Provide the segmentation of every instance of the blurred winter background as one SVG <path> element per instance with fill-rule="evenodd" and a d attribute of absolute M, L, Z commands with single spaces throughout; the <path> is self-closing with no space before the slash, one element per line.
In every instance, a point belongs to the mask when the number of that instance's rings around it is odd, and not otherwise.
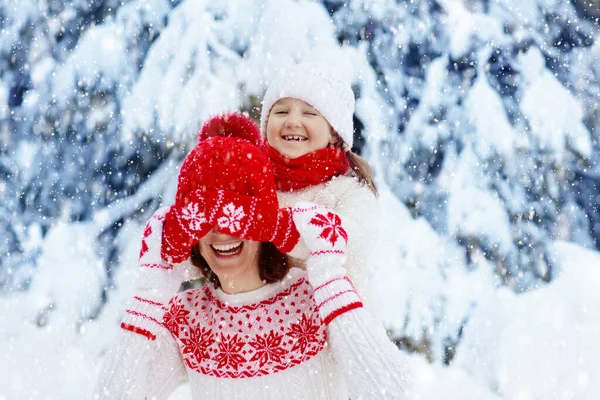
<path fill-rule="evenodd" d="M 600 0 L 326 0 L 321 2 L 282 0 L 233 1 L 221 0 L 0 0 L 0 400 L 89 398 L 105 353 L 116 337 L 120 315 L 132 292 L 142 226 L 156 208 L 173 200 L 179 163 L 195 142 L 195 132 L 207 117 L 221 111 L 242 109 L 257 117 L 263 90 L 281 67 L 300 60 L 326 61 L 352 82 L 357 97 L 355 147 L 374 167 L 381 195 L 381 235 L 375 252 L 372 302 L 401 350 L 409 353 L 416 384 L 413 399 L 600 399 L 600 130 Z M 185 386 L 172 398 L 189 399 Z"/>

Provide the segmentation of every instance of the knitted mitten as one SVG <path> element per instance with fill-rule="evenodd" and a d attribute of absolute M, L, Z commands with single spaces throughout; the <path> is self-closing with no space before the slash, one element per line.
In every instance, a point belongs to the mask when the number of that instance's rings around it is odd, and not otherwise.
<path fill-rule="evenodd" d="M 271 242 L 283 253 L 290 252 L 299 241 L 299 234 L 293 222 L 291 208 L 279 208 L 276 197 L 272 199 L 244 195 L 229 191 L 219 190 L 208 193 L 206 201 L 207 220 L 221 232 L 245 239 L 262 242 Z"/>
<path fill-rule="evenodd" d="M 158 242 L 160 251 L 160 255 L 156 255 L 171 264 L 185 262 L 190 259 L 191 247 L 194 245 L 212 229 L 212 225 L 208 221 L 205 213 L 206 209 L 206 202 L 201 190 L 196 190 L 187 194 L 185 198 L 171 206 L 164 215 L 164 230 L 162 234 L 162 241 Z"/>
<path fill-rule="evenodd" d="M 292 209 L 293 219 L 300 234 L 311 254 L 306 262 L 308 279 L 314 289 L 314 296 L 322 319 L 327 325 L 336 317 L 346 312 L 363 306 L 362 302 L 347 275 L 344 267 L 346 246 L 348 238 L 340 217 L 326 207 L 306 202 L 298 202 Z"/>
<path fill-rule="evenodd" d="M 156 339 L 156 329 L 161 325 L 166 306 L 171 297 L 175 294 L 184 280 L 194 275 L 197 269 L 191 263 L 187 262 L 176 264 L 170 264 L 161 259 L 161 243 L 165 214 L 169 211 L 169 207 L 163 207 L 155 212 L 146 225 L 143 236 L 139 260 L 140 272 L 138 283 L 132 306 L 127 310 L 120 328 L 137 333 L 151 340 Z"/>

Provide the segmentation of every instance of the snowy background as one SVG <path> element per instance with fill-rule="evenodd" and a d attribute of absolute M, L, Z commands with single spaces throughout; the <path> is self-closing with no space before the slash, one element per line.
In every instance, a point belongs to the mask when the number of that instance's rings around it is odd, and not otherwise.
<path fill-rule="evenodd" d="M 116 337 L 120 315 L 132 293 L 142 226 L 156 208 L 173 200 L 179 166 L 204 119 L 218 112 L 242 109 L 258 117 L 262 93 L 280 68 L 302 59 L 328 62 L 352 83 L 357 99 L 355 148 L 373 164 L 381 197 L 381 234 L 373 259 L 373 304 L 399 347 L 408 354 L 416 381 L 413 399 L 582 400 L 600 398 L 600 229 L 600 0 L 327 0 L 320 2 L 283 0 L 228 1 L 224 0 L 1 0 L 0 9 L 0 400 L 89 398 L 106 350 Z M 172 398 L 189 399 L 185 386 Z"/>

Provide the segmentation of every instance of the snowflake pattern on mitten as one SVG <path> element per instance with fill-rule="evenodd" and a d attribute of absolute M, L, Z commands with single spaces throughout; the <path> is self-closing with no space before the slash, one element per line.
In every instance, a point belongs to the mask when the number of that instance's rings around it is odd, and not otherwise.
<path fill-rule="evenodd" d="M 326 324 L 330 323 L 334 318 L 344 313 L 363 306 L 362 302 L 350 280 L 346 275 L 346 270 L 344 266 L 348 236 L 341 219 L 337 214 L 325 207 L 317 204 L 300 202 L 296 204 L 292 209 L 294 221 L 301 236 L 310 252 L 310 256 L 306 263 L 309 280 L 314 287 L 315 297 L 320 314 Z"/>
<path fill-rule="evenodd" d="M 237 232 L 241 229 L 241 224 L 243 219 L 246 215 L 243 206 L 236 207 L 233 203 L 229 203 L 222 208 L 222 216 L 218 218 L 217 223 L 220 228 L 235 234 Z"/>
<path fill-rule="evenodd" d="M 298 203 L 292 209 L 293 217 L 297 228 L 311 255 L 330 254 L 337 254 L 341 255 L 345 254 L 348 237 L 347 233 L 343 227 L 341 218 L 336 214 L 327 208 L 323 206 L 311 203 Z"/>

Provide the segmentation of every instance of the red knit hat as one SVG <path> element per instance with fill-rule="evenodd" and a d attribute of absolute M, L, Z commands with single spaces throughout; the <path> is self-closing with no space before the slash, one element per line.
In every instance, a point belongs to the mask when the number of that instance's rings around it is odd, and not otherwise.
<path fill-rule="evenodd" d="M 272 187 L 264 182 L 273 180 L 273 174 L 269 167 L 269 161 L 262 149 L 262 140 L 258 126 L 253 120 L 241 114 L 223 114 L 212 118 L 205 123 L 198 135 L 199 143 L 186 157 L 183 162 L 178 179 L 176 202 L 180 201 L 192 191 L 199 189 L 203 192 L 222 189 L 242 194 L 276 199 L 276 194 Z"/>
<path fill-rule="evenodd" d="M 267 157 L 262 148 L 262 140 L 259 129 L 255 122 L 241 114 L 227 114 L 212 118 L 204 124 L 199 134 L 199 142 L 184 160 L 179 174 L 176 201 L 166 216 L 161 253 L 164 260 L 174 263 L 182 262 L 190 256 L 191 248 L 209 231 L 214 227 L 222 232 L 246 239 L 273 242 L 284 251 L 289 251 L 297 242 L 295 227 L 291 219 L 283 218 L 279 211 L 273 173 Z M 280 232 L 285 227 L 289 232 Z"/>

